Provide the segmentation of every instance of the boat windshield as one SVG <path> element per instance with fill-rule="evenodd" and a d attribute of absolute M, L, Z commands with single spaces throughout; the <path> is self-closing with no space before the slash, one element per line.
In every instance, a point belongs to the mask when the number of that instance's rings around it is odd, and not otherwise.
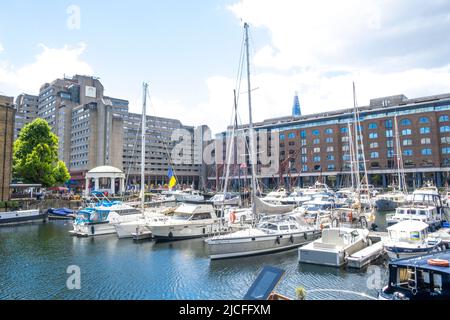
<path fill-rule="evenodd" d="M 189 213 L 175 212 L 172 218 L 172 219 L 177 220 L 189 220 L 189 218 L 193 215 Z"/>

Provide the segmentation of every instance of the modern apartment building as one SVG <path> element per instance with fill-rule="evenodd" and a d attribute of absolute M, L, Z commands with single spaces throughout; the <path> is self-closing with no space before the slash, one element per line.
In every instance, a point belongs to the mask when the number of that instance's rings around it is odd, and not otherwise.
<path fill-rule="evenodd" d="M 429 180 L 439 186 L 445 186 L 449 180 L 450 162 L 450 94 L 439 95 L 409 99 L 405 96 L 401 95 L 372 99 L 369 106 L 359 107 L 361 130 L 362 134 L 358 134 L 358 141 L 362 141 L 364 147 L 359 150 L 361 171 L 364 165 L 362 154 L 364 149 L 365 163 L 371 183 L 381 186 L 387 186 L 394 183 L 398 169 L 397 162 L 398 156 L 401 152 L 407 182 L 410 187 L 417 187 Z M 279 171 L 275 174 L 269 175 L 257 174 L 266 187 L 289 185 L 310 185 L 320 178 L 335 186 L 345 185 L 350 180 L 350 148 L 349 141 L 352 137 L 349 133 L 349 125 L 354 140 L 354 109 L 347 109 L 294 117 L 293 116 L 270 119 L 254 124 L 256 133 L 264 129 L 279 136 Z M 223 177 L 223 166 L 209 166 L 208 175 L 209 186 L 215 187 L 219 177 Z M 250 176 L 250 166 L 247 162 L 239 172 L 240 178 Z M 240 127 L 240 134 L 248 130 L 248 125 Z M 216 137 L 222 140 L 226 133 L 222 133 Z M 401 148 L 396 148 L 396 135 Z M 258 141 L 257 148 L 258 153 L 261 147 Z M 259 173 L 261 165 L 257 164 Z M 233 179 L 239 178 L 235 173 Z"/>
<path fill-rule="evenodd" d="M 5 201 L 9 200 L 12 168 L 12 157 L 14 132 L 15 110 L 12 97 L 8 97 L 0 95 L 0 201 Z"/>

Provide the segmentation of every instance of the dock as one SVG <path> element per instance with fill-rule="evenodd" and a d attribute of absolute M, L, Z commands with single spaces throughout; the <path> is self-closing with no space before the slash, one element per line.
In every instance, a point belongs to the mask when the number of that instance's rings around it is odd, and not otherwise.
<path fill-rule="evenodd" d="M 353 254 L 347 258 L 347 263 L 348 267 L 353 268 L 362 268 L 371 262 L 379 258 L 384 254 L 383 241 L 378 241 L 370 246 L 363 249 Z"/>

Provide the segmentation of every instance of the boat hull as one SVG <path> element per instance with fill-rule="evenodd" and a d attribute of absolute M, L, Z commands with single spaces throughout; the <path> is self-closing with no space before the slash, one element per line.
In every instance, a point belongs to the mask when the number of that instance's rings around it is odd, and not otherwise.
<path fill-rule="evenodd" d="M 219 225 L 213 224 L 215 225 L 210 224 L 206 225 L 202 224 L 178 225 L 153 225 L 149 226 L 150 231 L 151 231 L 153 236 L 156 241 L 168 241 L 183 240 L 210 236 L 217 233 L 221 230 Z"/>
<path fill-rule="evenodd" d="M 435 245 L 423 248 L 409 248 L 394 246 L 385 246 L 385 250 L 387 253 L 389 258 L 392 260 L 414 257 L 441 251 L 440 243 Z"/>
<path fill-rule="evenodd" d="M 103 222 L 93 223 L 78 224 L 74 224 L 74 229 L 69 232 L 73 235 L 85 237 L 94 236 L 114 234 L 116 233 L 116 230 L 113 224 L 112 224 L 107 221 Z"/>
<path fill-rule="evenodd" d="M 343 266 L 347 262 L 345 258 L 363 249 L 367 246 L 367 243 L 361 240 L 349 246 L 344 248 L 331 248 L 328 250 L 325 248 L 316 248 L 313 243 L 303 247 L 299 248 L 299 262 L 304 263 L 339 267 Z"/>
<path fill-rule="evenodd" d="M 40 213 L 39 210 L 21 210 L 23 211 L 0 212 L 0 226 L 1 226 L 30 223 L 31 222 L 45 222 L 48 217 L 47 213 Z"/>
<path fill-rule="evenodd" d="M 320 237 L 321 232 L 317 230 L 318 231 L 307 231 L 282 235 L 281 237 L 278 235 L 273 235 L 249 237 L 221 239 L 207 241 L 209 250 L 210 259 L 222 259 L 239 257 L 257 255 L 288 250 L 293 249 L 315 240 Z"/>
<path fill-rule="evenodd" d="M 118 238 L 122 239 L 123 238 L 131 238 L 133 237 L 133 233 L 139 233 L 139 230 L 143 228 L 145 225 L 145 219 L 144 221 L 140 221 L 129 223 L 122 223 L 116 224 L 114 225 Z"/>

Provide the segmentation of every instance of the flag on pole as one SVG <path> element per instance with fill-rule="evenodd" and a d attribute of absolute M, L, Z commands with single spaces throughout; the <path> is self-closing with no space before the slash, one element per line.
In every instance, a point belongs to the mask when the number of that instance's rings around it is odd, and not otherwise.
<path fill-rule="evenodd" d="M 169 177 L 169 188 L 171 188 L 176 185 L 177 182 L 173 172 L 172 168 L 169 168 L 167 176 Z"/>

